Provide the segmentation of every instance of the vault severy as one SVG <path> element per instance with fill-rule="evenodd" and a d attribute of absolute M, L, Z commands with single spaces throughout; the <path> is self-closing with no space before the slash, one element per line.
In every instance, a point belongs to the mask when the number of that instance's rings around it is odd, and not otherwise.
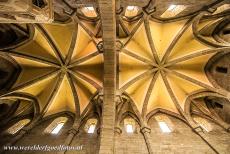
<path fill-rule="evenodd" d="M 217 49 L 214 47 L 203 43 L 198 40 L 193 32 L 195 23 L 193 18 L 169 22 L 158 22 L 147 17 L 143 17 L 144 19 L 140 20 L 129 39 L 121 39 L 124 45 L 119 56 L 119 89 L 121 93 L 127 93 L 132 99 L 143 117 L 147 116 L 158 109 L 162 109 L 180 115 L 184 115 L 185 103 L 188 96 L 197 92 L 206 91 L 211 91 L 216 92 L 227 97 L 230 92 L 214 87 L 205 74 L 205 66 L 210 58 L 216 53 L 225 51 L 222 49 Z M 209 22 L 204 22 L 195 26 L 202 27 Z"/>
<path fill-rule="evenodd" d="M 77 22 L 73 21 L 67 24 L 32 24 L 33 31 L 29 40 L 22 45 L 11 50 L 7 53 L 18 63 L 22 70 L 17 80 L 11 89 L 0 96 L 2 98 L 19 94 L 28 95 L 38 99 L 40 111 L 43 116 L 46 116 L 62 112 L 70 112 L 74 113 L 79 117 L 94 96 L 101 90 L 102 84 L 103 64 L 103 57 L 97 50 L 96 46 L 99 41 L 92 38 L 83 27 L 81 27 Z"/>
<path fill-rule="evenodd" d="M 123 24 L 131 30 L 127 37 L 118 39 L 124 44 L 119 55 L 119 82 L 118 84 L 119 94 L 125 93 L 129 94 L 134 101 L 137 107 L 143 116 L 157 109 L 164 109 L 176 113 L 183 113 L 185 105 L 185 101 L 190 94 L 203 90 L 210 90 L 219 93 L 224 96 L 229 95 L 226 91 L 213 86 L 206 76 L 204 71 L 204 67 L 209 59 L 217 52 L 222 52 L 224 49 L 211 45 L 196 36 L 196 27 L 206 29 L 214 21 L 208 20 L 200 24 L 194 21 L 200 20 L 193 17 L 180 18 L 164 22 L 157 20 L 151 15 L 143 12 L 142 16 L 129 25 Z M 97 51 L 97 47 L 103 42 L 95 36 L 93 32 L 92 27 L 83 22 L 78 18 L 73 16 L 74 20 L 64 24 L 33 24 L 30 29 L 34 29 L 31 35 L 32 38 L 27 42 L 6 52 L 22 67 L 22 72 L 13 87 L 8 93 L 4 93 L 2 96 L 15 93 L 23 93 L 34 96 L 39 100 L 41 110 L 44 114 L 48 115 L 64 111 L 77 112 L 79 115 L 87 105 L 90 99 L 95 94 L 102 89 L 103 65 L 102 47 L 101 51 Z M 58 97 L 62 98 L 70 95 L 70 97 L 64 99 L 59 102 Z M 202 17 L 199 14 L 198 18 Z"/>

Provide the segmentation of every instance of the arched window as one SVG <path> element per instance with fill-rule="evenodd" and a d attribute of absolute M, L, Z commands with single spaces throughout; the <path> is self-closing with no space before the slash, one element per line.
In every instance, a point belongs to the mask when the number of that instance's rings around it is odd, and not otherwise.
<path fill-rule="evenodd" d="M 213 14 L 217 14 L 227 10 L 230 8 L 230 4 L 225 4 L 220 6 L 219 6 Z"/>
<path fill-rule="evenodd" d="M 46 6 L 46 2 L 43 0 L 32 0 L 33 5 L 34 5 L 40 8 L 44 8 Z"/>
<path fill-rule="evenodd" d="M 85 125 L 85 131 L 90 134 L 93 134 L 95 131 L 97 123 L 97 119 L 93 118 L 94 119 L 88 119 L 88 120 Z"/>
<path fill-rule="evenodd" d="M 226 67 L 221 66 L 217 66 L 216 68 L 216 72 L 221 73 L 226 73 L 224 74 L 228 73 L 228 68 Z"/>
<path fill-rule="evenodd" d="M 174 4 L 170 5 L 166 11 L 161 15 L 161 18 L 169 18 L 173 17 L 177 15 L 186 9 L 186 6 L 184 5 L 172 5 Z"/>
<path fill-rule="evenodd" d="M 127 6 L 125 12 L 125 16 L 128 17 L 133 17 L 137 15 L 139 10 L 140 9 L 136 6 Z"/>
<path fill-rule="evenodd" d="M 172 132 L 173 129 L 172 128 L 173 125 L 171 121 L 167 116 L 163 115 L 156 115 L 155 118 L 158 123 L 158 124 L 160 128 L 163 133 L 168 133 Z"/>
<path fill-rule="evenodd" d="M 58 134 L 64 125 L 68 120 L 68 118 L 64 117 L 61 117 L 57 118 L 46 128 L 44 132 L 50 134 Z"/>
<path fill-rule="evenodd" d="M 135 124 L 136 124 L 134 119 L 132 118 L 128 118 L 124 119 L 124 126 L 127 133 L 133 133 L 135 130 Z"/>
<path fill-rule="evenodd" d="M 83 7 L 81 10 L 83 14 L 87 17 L 93 17 L 93 18 L 97 17 L 97 14 L 93 6 L 88 6 L 90 7 Z"/>
<path fill-rule="evenodd" d="M 220 87 L 225 89 L 229 91 L 230 91 L 230 85 L 229 87 L 230 82 L 229 78 L 230 72 L 230 68 L 229 63 L 230 53 L 221 53 L 214 55 L 208 62 L 205 67 L 205 71 L 207 76 L 211 82 L 213 84 L 218 87 L 220 86 Z M 224 35 L 220 34 L 222 36 L 217 36 L 221 38 Z M 218 33 L 223 33 L 223 31 L 221 31 Z M 223 30 L 223 28 L 221 29 Z"/>
<path fill-rule="evenodd" d="M 200 117 L 195 117 L 193 118 L 195 122 L 201 126 L 206 132 L 210 132 L 213 128 L 211 124 L 205 119 Z"/>
<path fill-rule="evenodd" d="M 8 133 L 10 134 L 14 134 L 18 132 L 20 130 L 32 120 L 28 119 L 24 119 L 22 120 L 21 120 L 16 123 L 7 130 Z"/>

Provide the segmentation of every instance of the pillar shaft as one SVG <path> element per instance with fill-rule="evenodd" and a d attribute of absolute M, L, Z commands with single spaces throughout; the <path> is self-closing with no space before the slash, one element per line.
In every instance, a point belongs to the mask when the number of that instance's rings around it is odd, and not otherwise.
<path fill-rule="evenodd" d="M 143 134 L 146 144 L 149 154 L 153 154 L 153 148 L 152 147 L 150 134 L 151 130 L 149 128 L 145 127 L 144 126 L 141 130 L 142 135 Z"/>
<path fill-rule="evenodd" d="M 115 0 L 100 0 L 99 3 L 102 25 L 103 29 L 102 34 L 103 32 L 102 38 L 103 36 L 104 65 L 104 80 L 103 84 L 104 88 L 103 94 L 104 94 L 103 100 L 102 117 L 102 122 L 100 144 L 100 148 L 99 153 L 102 154 L 107 154 L 114 153 L 114 134 L 115 112 L 115 106 L 116 84 L 116 53 L 115 44 L 116 40 L 115 9 Z"/>
<path fill-rule="evenodd" d="M 206 136 L 203 132 L 202 128 L 200 127 L 196 127 L 198 128 L 193 128 L 194 132 L 199 136 L 200 136 L 203 141 L 217 154 L 219 154 L 219 153 L 216 149 L 215 147 L 214 149 L 214 147 L 208 140 Z"/>

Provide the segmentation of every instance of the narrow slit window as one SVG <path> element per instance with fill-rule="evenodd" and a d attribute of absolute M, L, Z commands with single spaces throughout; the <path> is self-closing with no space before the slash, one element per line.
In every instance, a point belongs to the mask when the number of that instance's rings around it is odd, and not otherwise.
<path fill-rule="evenodd" d="M 217 102 L 215 102 L 215 106 L 218 108 L 223 108 L 223 105 Z"/>
<path fill-rule="evenodd" d="M 30 122 L 30 119 L 24 119 L 22 120 L 21 120 L 13 125 L 14 126 L 12 126 L 6 131 L 10 134 L 14 134 L 18 132 L 20 130 L 26 125 Z"/>
<path fill-rule="evenodd" d="M 228 10 L 230 9 L 230 4 L 225 4 L 220 6 L 219 6 L 213 14 L 217 14 Z"/>
<path fill-rule="evenodd" d="M 33 5 L 34 5 L 40 8 L 44 8 L 46 5 L 45 1 L 43 0 L 32 0 Z"/>
<path fill-rule="evenodd" d="M 229 29 L 223 30 L 223 34 L 226 35 L 230 34 L 230 26 Z"/>
<path fill-rule="evenodd" d="M 59 123 L 52 131 L 51 134 L 58 134 L 64 125 L 64 122 Z"/>
<path fill-rule="evenodd" d="M 135 129 L 135 120 L 132 118 L 128 118 L 124 119 L 124 127 L 126 132 L 130 134 L 133 133 L 134 133 Z"/>
<path fill-rule="evenodd" d="M 88 119 L 85 125 L 85 129 L 84 127 L 85 131 L 86 132 L 89 134 L 93 134 L 95 132 L 98 120 L 95 118 L 91 118 L 93 119 Z"/>
<path fill-rule="evenodd" d="M 133 17 L 137 15 L 139 11 L 139 8 L 136 6 L 128 6 L 126 7 L 125 16 L 128 17 Z"/>
<path fill-rule="evenodd" d="M 89 127 L 88 132 L 90 134 L 94 133 L 96 126 L 95 124 L 91 124 Z"/>
<path fill-rule="evenodd" d="M 200 123 L 200 126 L 207 132 L 211 131 L 204 125 L 206 124 Z"/>
<path fill-rule="evenodd" d="M 201 128 L 205 130 L 207 132 L 213 131 L 211 130 L 213 129 L 211 124 L 205 119 L 200 117 L 194 117 L 194 121 L 201 126 Z"/>
<path fill-rule="evenodd" d="M 186 9 L 186 6 L 184 5 L 170 5 L 166 11 L 161 15 L 161 18 L 168 18 L 173 17 L 177 15 Z"/>
<path fill-rule="evenodd" d="M 173 130 L 174 126 L 173 123 L 171 121 L 168 116 L 160 114 L 161 115 L 155 115 L 155 118 L 160 128 L 163 133 L 171 133 L 174 129 Z"/>
<path fill-rule="evenodd" d="M 56 118 L 45 130 L 44 133 L 49 134 L 58 134 L 68 120 L 68 118 L 66 117 L 60 117 Z"/>
<path fill-rule="evenodd" d="M 223 67 L 217 66 L 216 69 L 217 72 L 222 73 L 227 73 L 228 71 L 229 70 L 225 67 Z"/>
<path fill-rule="evenodd" d="M 164 122 L 158 122 L 159 125 L 163 133 L 170 133 L 171 131 L 167 124 Z"/>
<path fill-rule="evenodd" d="M 129 133 L 133 133 L 134 131 L 133 126 L 131 124 L 127 124 L 126 127 L 126 132 Z"/>
<path fill-rule="evenodd" d="M 81 10 L 83 14 L 87 17 L 97 17 L 97 14 L 94 8 L 95 7 L 83 7 Z"/>

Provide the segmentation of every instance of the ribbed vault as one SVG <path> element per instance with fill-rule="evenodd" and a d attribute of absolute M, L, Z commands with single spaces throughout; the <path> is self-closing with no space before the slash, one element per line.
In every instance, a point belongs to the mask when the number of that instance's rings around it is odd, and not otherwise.
<path fill-rule="evenodd" d="M 118 89 L 120 94 L 124 93 L 129 95 L 134 101 L 140 113 L 145 117 L 153 111 L 157 109 L 162 109 L 184 115 L 185 101 L 189 95 L 201 91 L 212 91 L 229 98 L 229 92 L 212 84 L 205 74 L 205 66 L 211 57 L 217 53 L 222 53 L 229 50 L 229 43 L 223 40 L 218 39 L 213 33 L 220 33 L 219 30 L 227 25 L 229 21 L 229 17 L 225 15 L 214 17 L 206 12 L 201 12 L 200 14 L 185 18 L 180 18 L 165 22 L 155 19 L 150 12 L 142 12 L 135 21 L 130 23 L 125 20 L 120 20 L 117 26 L 122 25 L 128 30 L 128 35 L 119 39 L 123 44 L 119 54 L 119 78 Z M 20 45 L 7 48 L 1 51 L 12 57 L 21 67 L 21 73 L 16 82 L 10 90 L 2 94 L 1 97 L 11 96 L 15 94 L 23 93 L 29 96 L 33 96 L 38 100 L 41 114 L 45 116 L 51 115 L 63 111 L 69 111 L 75 113 L 79 116 L 85 108 L 93 96 L 103 88 L 102 84 L 103 72 L 103 56 L 100 54 L 103 49 L 101 39 L 96 37 L 95 28 L 100 25 L 101 19 L 97 19 L 93 26 L 80 18 L 73 13 L 71 22 L 59 24 L 58 23 L 48 24 L 21 24 L 20 26 L 28 29 L 30 36 L 28 41 L 24 41 Z M 98 50 L 100 44 L 102 48 Z"/>
<path fill-rule="evenodd" d="M 119 87 L 120 93 L 127 92 L 134 101 L 139 111 L 144 118 L 156 109 L 164 109 L 175 113 L 184 115 L 185 102 L 188 96 L 199 91 L 213 91 L 225 97 L 229 97 L 229 93 L 223 89 L 214 87 L 205 74 L 205 65 L 213 55 L 219 52 L 223 52 L 229 50 L 229 44 L 222 45 L 217 48 L 213 45 L 206 42 L 203 43 L 197 36 L 201 29 L 206 26 L 206 29 L 210 23 L 214 23 L 219 19 L 216 19 L 201 21 L 202 15 L 199 15 L 188 19 L 178 20 L 171 22 L 158 22 L 145 15 L 143 20 L 140 20 L 136 27 L 131 33 L 132 35 L 127 39 L 121 39 L 124 45 L 120 52 L 119 59 Z M 207 36 L 204 40 L 211 40 Z"/>
<path fill-rule="evenodd" d="M 99 42 L 91 38 L 86 29 L 73 20 L 73 21 L 67 24 L 32 24 L 33 30 L 31 33 L 31 39 L 29 40 L 21 46 L 13 49 L 7 52 L 20 66 L 22 71 L 17 80 L 11 89 L 5 93 L 1 94 L 1 97 L 11 96 L 20 93 L 35 97 L 38 101 L 41 114 L 44 116 L 52 115 L 60 112 L 67 111 L 73 112 L 79 117 L 88 104 L 93 96 L 102 89 L 103 61 L 103 57 L 97 50 L 96 44 Z M 7 51 L 0 51 L 5 52 Z"/>
<path fill-rule="evenodd" d="M 207 135 L 212 135 L 198 122 L 193 117 L 198 116 L 216 123 L 229 132 L 230 128 L 228 114 L 217 114 L 229 111 L 230 91 L 215 81 L 214 75 L 206 71 L 213 65 L 221 67 L 224 78 L 229 74 L 228 67 L 224 67 L 215 64 L 216 57 L 229 55 L 230 51 L 229 36 L 230 19 L 229 14 L 229 2 L 213 0 L 190 1 L 130 0 L 102 0 L 98 1 L 92 0 L 54 0 L 54 20 L 51 24 L 39 23 L 23 24 L 24 19 L 14 24 L 0 24 L 0 42 L 0 60 L 5 66 L 0 66 L 0 78 L 9 72 L 9 77 L 5 77 L 1 82 L 7 85 L 0 89 L 0 122 L 0 126 L 10 128 L 11 123 L 28 118 L 31 122 L 16 133 L 9 136 L 13 138 L 7 145 L 19 145 L 18 141 L 24 137 L 28 137 L 29 141 L 34 144 L 37 140 L 36 136 L 43 139 L 50 138 L 46 143 L 51 143 L 54 138 L 50 135 L 41 132 L 51 120 L 58 124 L 54 118 L 72 118 L 69 122 L 63 125 L 63 131 L 56 135 L 58 143 L 68 146 L 82 145 L 93 153 L 118 153 L 122 152 L 151 153 L 157 152 L 158 148 L 164 151 L 174 151 L 180 147 L 184 151 L 188 148 L 194 151 L 200 151 L 199 147 L 195 148 L 200 142 L 194 138 L 190 138 L 195 144 L 181 144 L 175 148 L 174 140 L 197 135 L 217 154 L 227 143 L 227 137 L 222 140 L 213 140 Z M 177 129 L 172 129 L 183 125 L 179 122 L 166 120 L 164 124 L 174 133 L 160 136 L 157 125 L 164 121 L 158 121 L 156 117 L 162 113 L 179 119 L 187 124 L 192 130 L 191 134 L 185 131 L 184 127 Z M 131 119 L 132 133 L 124 137 L 131 142 L 125 143 L 123 136 L 128 133 L 127 126 L 124 122 L 126 118 Z M 94 124 L 95 132 L 91 134 L 85 130 L 91 127 L 87 124 L 90 119 L 97 120 Z M 140 151 L 135 151 L 134 145 L 140 147 Z M 229 82 L 217 77 L 224 84 Z M 170 127 L 173 122 L 176 127 Z M 163 142 L 156 140 L 160 137 Z M 83 145 L 89 140 L 90 144 Z M 166 141 L 168 148 L 164 148 Z M 215 143 L 222 143 L 217 147 Z M 215 72 L 217 67 L 212 67 Z M 14 77 L 14 72 L 19 72 Z M 6 132 L 4 127 L 3 137 Z M 224 63 L 229 66 L 228 61 Z M 220 134 L 213 132 L 217 135 L 224 135 Z"/>

